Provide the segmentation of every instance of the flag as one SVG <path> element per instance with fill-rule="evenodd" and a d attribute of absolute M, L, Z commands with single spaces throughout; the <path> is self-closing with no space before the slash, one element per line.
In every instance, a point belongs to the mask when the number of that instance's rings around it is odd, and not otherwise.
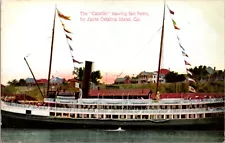
<path fill-rule="evenodd" d="M 185 50 L 179 42 L 179 46 L 183 49 L 184 52 Z"/>
<path fill-rule="evenodd" d="M 167 8 L 169 9 L 171 15 L 172 13 L 174 16 L 174 12 L 171 10 L 170 9 L 167 4 Z"/>
<path fill-rule="evenodd" d="M 71 20 L 70 17 L 71 16 L 67 16 L 63 15 L 57 8 L 58 15 L 59 17 L 64 19 L 67 20 Z"/>
<path fill-rule="evenodd" d="M 73 62 L 80 64 L 81 64 L 83 63 L 78 61 L 74 59 L 73 58 Z"/>
<path fill-rule="evenodd" d="M 68 33 L 72 34 L 72 32 L 65 28 L 64 27 L 64 31 Z"/>
<path fill-rule="evenodd" d="M 73 50 L 70 44 L 69 43 L 69 47 L 72 52 Z"/>
<path fill-rule="evenodd" d="M 174 25 L 176 25 L 176 22 L 172 19 Z"/>
<path fill-rule="evenodd" d="M 65 28 L 65 24 L 60 20 L 63 27 L 64 28 Z"/>
<path fill-rule="evenodd" d="M 73 39 L 67 35 L 66 34 L 66 38 L 70 39 L 71 40 Z"/>
<path fill-rule="evenodd" d="M 195 93 L 197 91 L 191 86 L 189 86 L 189 92 Z"/>
<path fill-rule="evenodd" d="M 186 69 L 188 74 L 192 76 L 192 73 L 187 69 Z"/>
<path fill-rule="evenodd" d="M 183 56 L 189 57 L 188 56 L 183 50 L 182 52 Z"/>
<path fill-rule="evenodd" d="M 174 15 L 174 12 L 168 8 L 170 12 L 170 14 Z"/>
<path fill-rule="evenodd" d="M 179 28 L 175 25 L 174 24 L 174 28 L 178 30 L 180 30 L 180 28 Z"/>
<path fill-rule="evenodd" d="M 189 63 L 185 60 L 184 59 L 185 65 L 190 65 L 191 67 L 191 64 Z"/>
<path fill-rule="evenodd" d="M 66 28 L 64 23 L 60 20 L 62 25 L 65 32 L 70 33 L 72 34 L 73 33 Z"/>
<path fill-rule="evenodd" d="M 191 78 L 187 78 L 187 80 L 191 82 L 195 82 L 195 80 Z"/>

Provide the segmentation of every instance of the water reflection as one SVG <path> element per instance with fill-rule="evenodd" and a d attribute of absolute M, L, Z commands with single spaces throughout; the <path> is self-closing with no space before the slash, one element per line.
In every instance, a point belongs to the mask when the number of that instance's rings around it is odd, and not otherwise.
<path fill-rule="evenodd" d="M 178 131 L 172 130 L 134 130 L 116 131 L 102 130 L 98 129 L 92 130 L 83 129 L 75 130 L 40 130 L 34 129 L 36 130 L 26 129 L 2 129 L 1 136 L 2 142 L 7 143 L 32 143 L 65 142 L 71 142 L 82 143 L 86 142 L 97 143 L 102 142 L 106 143 L 117 142 L 123 142 L 121 143 L 130 142 L 136 143 L 138 142 L 142 143 L 157 142 L 190 142 L 188 143 L 195 142 L 223 142 L 224 136 L 224 131 L 198 131 L 176 130 Z"/>

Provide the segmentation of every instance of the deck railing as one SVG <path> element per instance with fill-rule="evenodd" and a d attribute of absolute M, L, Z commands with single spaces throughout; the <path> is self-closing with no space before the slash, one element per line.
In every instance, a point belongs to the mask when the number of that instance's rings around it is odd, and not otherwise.
<path fill-rule="evenodd" d="M 68 108 L 52 107 L 42 106 L 30 105 L 22 104 L 10 103 L 5 102 L 4 104 L 8 105 L 8 109 L 11 106 L 22 108 L 33 109 L 46 110 L 54 112 L 66 112 L 64 113 L 71 112 L 94 113 L 115 114 L 113 113 L 122 114 L 153 114 L 151 113 L 158 114 L 179 114 L 198 113 L 208 113 L 223 112 L 225 111 L 225 107 L 219 108 L 220 107 L 215 108 L 211 108 L 209 109 L 205 108 L 187 109 L 155 109 L 137 110 L 127 110 L 119 109 L 121 110 L 113 109 L 86 109 Z"/>
<path fill-rule="evenodd" d="M 202 99 L 194 99 L 190 100 L 178 99 L 174 98 L 176 99 L 162 99 L 158 101 L 160 102 L 156 102 L 150 99 L 80 99 L 76 100 L 60 99 L 56 99 L 56 103 L 65 104 L 82 104 L 82 105 L 86 104 L 90 105 L 91 104 L 98 105 L 96 104 L 107 105 L 144 105 L 149 105 L 156 104 L 154 105 L 161 104 L 197 104 L 201 103 L 202 104 L 209 103 L 213 103 L 224 102 L 224 98 L 220 98 Z M 45 102 L 55 102 L 55 100 L 50 98 L 45 98 Z"/>

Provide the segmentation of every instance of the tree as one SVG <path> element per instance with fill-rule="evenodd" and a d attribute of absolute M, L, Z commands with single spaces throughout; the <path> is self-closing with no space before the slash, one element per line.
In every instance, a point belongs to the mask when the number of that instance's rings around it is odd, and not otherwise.
<path fill-rule="evenodd" d="M 10 81 L 6 82 L 10 85 L 12 85 L 12 82 Z"/>
<path fill-rule="evenodd" d="M 18 83 L 19 86 L 25 86 L 26 85 L 26 81 L 24 79 L 20 79 Z"/>
<path fill-rule="evenodd" d="M 178 73 L 176 73 L 172 71 L 170 72 L 165 76 L 166 82 L 167 82 L 171 83 L 176 82 L 176 75 L 177 77 Z"/>
<path fill-rule="evenodd" d="M 11 81 L 6 82 L 10 85 L 15 86 L 19 85 L 18 84 L 18 81 L 15 79 Z"/>
<path fill-rule="evenodd" d="M 80 67 L 78 70 L 78 77 L 79 81 L 82 81 L 84 76 L 84 68 Z"/>
<path fill-rule="evenodd" d="M 91 75 L 91 81 L 94 83 L 98 85 L 100 82 L 99 80 L 102 78 L 100 71 L 99 70 L 97 71 L 93 71 Z"/>
<path fill-rule="evenodd" d="M 91 81 L 96 84 L 99 84 L 101 82 L 99 80 L 102 78 L 101 73 L 98 69 L 97 71 L 93 71 L 91 75 Z M 78 70 L 78 77 L 79 81 L 82 81 L 84 77 L 84 72 L 85 68 L 80 67 Z"/>
<path fill-rule="evenodd" d="M 165 76 L 166 82 L 173 83 L 177 82 L 181 82 L 185 80 L 186 78 L 184 74 L 179 74 L 175 72 L 172 71 L 170 72 Z"/>
<path fill-rule="evenodd" d="M 191 73 L 192 71 L 193 77 L 196 81 L 200 81 L 203 80 L 208 79 L 209 76 L 207 75 L 209 75 L 206 69 L 208 67 L 200 65 L 199 67 L 195 67 L 192 69 L 191 67 L 189 70 Z"/>
<path fill-rule="evenodd" d="M 127 74 L 124 78 L 127 80 L 131 79 L 130 78 L 129 74 L 128 76 Z"/>
<path fill-rule="evenodd" d="M 176 77 L 176 82 L 181 82 L 185 80 L 186 78 L 184 74 L 178 74 Z"/>

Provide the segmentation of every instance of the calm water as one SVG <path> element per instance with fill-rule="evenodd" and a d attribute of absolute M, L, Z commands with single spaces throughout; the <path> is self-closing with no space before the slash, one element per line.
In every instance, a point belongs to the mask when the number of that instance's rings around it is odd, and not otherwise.
<path fill-rule="evenodd" d="M 25 129 L 1 129 L 1 139 L 3 143 L 39 143 L 58 142 L 60 143 L 65 142 L 88 143 L 86 142 L 95 143 L 103 142 L 106 143 L 118 143 L 116 142 L 125 143 L 136 143 L 165 142 L 190 142 L 188 143 L 197 142 L 224 142 L 224 131 L 193 131 L 181 130 L 177 131 L 173 130 L 128 130 L 122 131 L 108 130 L 92 129 L 94 130 L 89 129 L 65 130 L 51 130 Z"/>

